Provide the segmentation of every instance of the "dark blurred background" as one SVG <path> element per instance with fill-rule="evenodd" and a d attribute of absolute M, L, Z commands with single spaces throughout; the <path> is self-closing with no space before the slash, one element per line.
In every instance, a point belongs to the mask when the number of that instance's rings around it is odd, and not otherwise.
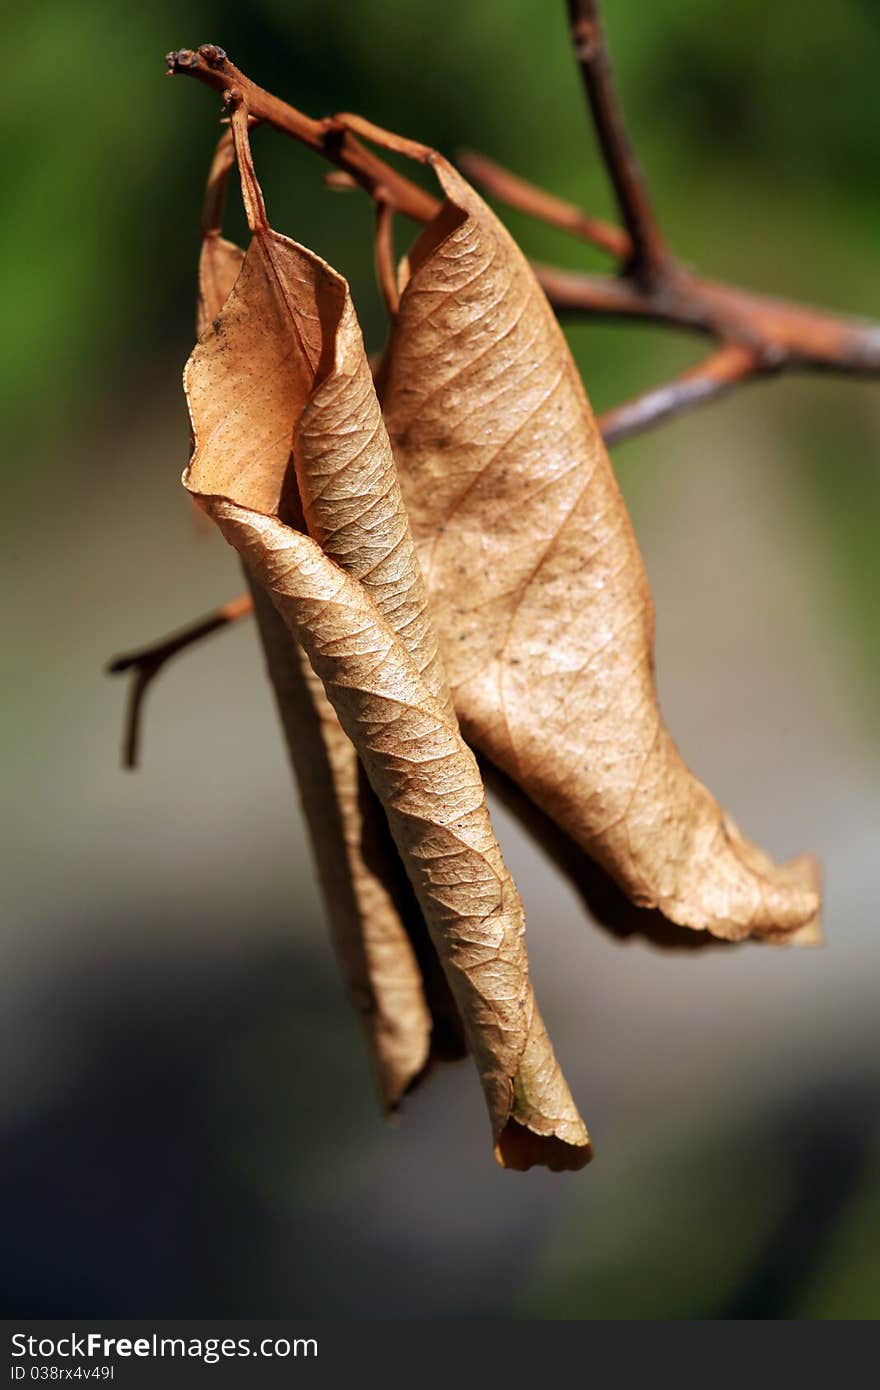
<path fill-rule="evenodd" d="M 670 954 L 604 934 L 532 842 L 499 810 L 499 832 L 529 909 L 531 958 L 542 1009 L 598 1150 L 582 1175 L 510 1174 L 494 1167 L 477 1079 L 466 1065 L 438 1073 L 390 1128 L 378 1115 L 355 1021 L 338 984 L 254 634 L 245 623 L 171 667 L 150 698 L 142 772 L 117 769 L 123 687 L 101 675 L 107 656 L 182 623 L 239 590 L 235 561 L 218 539 L 195 528 L 178 481 L 189 441 L 179 375 L 191 343 L 199 203 L 220 103 L 196 83 L 162 77 L 165 51 L 213 40 L 253 77 L 314 114 L 351 109 L 451 152 L 471 145 L 601 214 L 611 208 L 569 48 L 561 0 L 382 0 L 219 0 L 122 8 L 104 0 L 40 0 L 5 14 L 4 291 L 7 673 L 2 1086 L 4 1299 L 7 1315 L 589 1318 L 873 1318 L 880 1308 L 880 1157 L 877 872 L 880 649 L 876 632 L 880 395 L 876 384 L 803 377 L 755 387 L 615 451 L 657 598 L 659 678 L 666 716 L 688 760 L 754 837 L 781 857 L 809 846 L 825 864 L 827 946 L 819 951 L 741 950 Z M 605 20 L 633 134 L 672 244 L 707 273 L 880 318 L 880 5 L 874 0 L 661 0 L 638 6 L 607 0 Z M 364 198 L 324 191 L 317 159 L 266 130 L 254 143 L 272 220 L 348 274 L 371 348 L 382 342 Z M 704 344 L 666 332 L 592 324 L 569 334 L 595 407 L 602 409 L 698 359 Z M 599 267 L 599 254 L 521 218 L 509 219 L 530 254 L 572 266 Z"/>

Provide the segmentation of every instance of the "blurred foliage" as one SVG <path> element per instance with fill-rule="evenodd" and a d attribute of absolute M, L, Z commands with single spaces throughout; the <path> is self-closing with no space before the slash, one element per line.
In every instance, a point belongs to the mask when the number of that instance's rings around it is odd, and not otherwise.
<path fill-rule="evenodd" d="M 604 1203 L 589 1203 L 580 1222 L 575 1215 L 539 1264 L 519 1304 L 522 1317 L 580 1319 L 633 1318 L 647 1319 L 872 1318 L 878 1314 L 877 1234 L 880 1224 L 880 1145 L 870 1117 L 876 1113 L 876 1089 L 869 1084 L 865 1090 L 791 1107 L 756 1113 L 732 1125 L 730 1112 L 710 1106 L 700 1114 L 691 1095 L 678 1095 L 675 1105 L 660 1111 L 648 1095 L 629 1132 L 616 1136 L 629 1171 L 617 1174 Z M 693 1141 L 682 1147 L 683 1126 Z M 633 1211 L 632 1192 L 640 1194 Z"/>
<path fill-rule="evenodd" d="M 46 493 L 72 457 L 71 442 L 112 426 L 125 449 L 128 403 L 143 405 L 144 383 L 175 376 L 191 345 L 199 205 L 221 107 L 214 96 L 192 82 L 162 79 L 167 49 L 216 41 L 255 79 L 315 115 L 348 108 L 452 152 L 471 145 L 600 215 L 613 211 L 568 44 L 562 0 L 384 1 L 379 7 L 349 0 L 161 0 L 122 11 L 108 0 L 38 0 L 7 13 L 6 215 L 1 226 L 5 320 L 2 373 L 11 486 Z M 649 6 L 606 0 L 606 22 L 631 128 L 669 238 L 683 258 L 728 279 L 878 318 L 880 2 L 876 1 L 656 0 Z M 769 1133 L 712 1139 L 683 1166 L 671 1141 L 650 1155 L 651 1181 L 642 1213 L 624 1215 L 612 1205 L 585 1231 L 576 1219 L 522 1298 L 524 1316 L 734 1316 L 772 1305 L 777 1316 L 869 1316 L 877 1312 L 876 1235 L 880 1213 L 876 1156 L 854 1175 L 855 1197 L 823 1227 L 823 1260 L 760 1303 L 748 1280 L 790 1217 L 789 1159 Z M 734 417 L 771 434 L 793 509 L 805 519 L 814 549 L 815 593 L 835 611 L 853 673 L 853 698 L 870 711 L 880 690 L 880 646 L 876 637 L 880 398 L 876 384 L 813 379 L 791 387 L 771 384 L 742 392 Z M 382 317 L 372 277 L 369 208 L 359 194 L 327 194 L 320 165 L 309 153 L 264 130 L 254 146 L 273 222 L 314 247 L 349 276 L 371 347 L 381 342 Z M 579 324 L 569 334 L 594 404 L 600 409 L 680 370 L 704 351 L 701 341 L 638 327 Z M 712 410 L 624 446 L 619 463 L 625 489 L 647 510 L 685 436 L 712 450 Z M 600 267 L 599 253 L 512 214 L 508 222 L 531 255 L 571 266 Z M 98 454 L 83 488 L 97 488 L 114 459 Z M 631 1172 L 615 1191 L 629 1198 L 639 1175 Z M 231 210 L 230 229 L 241 238 L 243 219 Z"/>

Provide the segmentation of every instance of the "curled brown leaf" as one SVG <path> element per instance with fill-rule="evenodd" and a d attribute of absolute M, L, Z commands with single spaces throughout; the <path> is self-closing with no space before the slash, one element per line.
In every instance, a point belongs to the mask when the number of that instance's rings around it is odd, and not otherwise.
<path fill-rule="evenodd" d="M 270 228 L 251 157 L 246 113 L 240 108 L 231 118 L 252 238 L 234 289 L 212 323 L 212 332 L 197 345 L 185 369 L 184 384 L 191 410 L 199 422 L 196 446 L 187 474 L 187 486 L 195 493 L 220 496 L 300 525 L 302 517 L 310 534 L 345 571 L 363 582 L 386 621 L 398 632 L 430 689 L 452 716 L 451 700 L 395 466 L 347 281 L 312 251 Z"/>
<path fill-rule="evenodd" d="M 239 550 L 257 591 L 268 593 L 305 650 L 380 800 L 455 998 L 486 1093 L 499 1161 L 514 1166 L 581 1167 L 589 1156 L 588 1138 L 554 1059 L 528 980 L 522 906 L 494 840 L 477 765 L 458 732 L 392 457 L 347 284 L 320 257 L 270 229 L 250 157 L 243 111 L 232 120 L 252 238 L 234 291 L 190 358 L 185 376 L 196 447 L 184 481 Z M 303 524 L 299 503 L 311 537 L 283 523 Z"/>
<path fill-rule="evenodd" d="M 460 175 L 441 156 L 348 116 L 338 118 L 364 135 L 431 164 L 445 194 L 446 202 L 418 239 L 401 272 L 401 297 L 382 374 L 383 408 L 464 734 L 612 875 L 635 904 L 658 909 L 672 922 L 727 938 L 815 939 L 819 901 L 816 866 L 808 855 L 779 867 L 748 841 L 684 763 L 660 715 L 654 675 L 654 615 L 647 578 L 625 505 L 567 344 L 527 262 L 501 223 Z"/>
<path fill-rule="evenodd" d="M 252 582 L 256 615 L 267 666 L 310 837 L 331 936 L 345 985 L 363 1030 L 378 1089 L 387 1109 L 394 1110 L 428 1065 L 432 1055 L 458 1054 L 455 1014 L 440 983 L 432 977 L 434 1011 L 429 1006 L 423 967 L 410 934 L 423 925 L 381 810 L 362 773 L 360 763 L 299 643 L 294 639 L 259 583 Z"/>
<path fill-rule="evenodd" d="M 386 1108 L 393 1111 L 434 1059 L 461 1054 L 460 1023 L 414 900 L 380 806 L 365 779 L 355 750 L 342 729 L 303 653 L 258 586 L 251 584 L 262 647 L 300 796 L 334 947 L 348 992 L 361 1024 L 379 1092 Z M 259 323 L 263 299 L 271 285 L 272 261 L 256 237 L 247 255 L 221 235 L 226 186 L 236 152 L 231 129 L 219 141 L 210 172 L 203 211 L 197 324 L 200 343 L 191 370 L 196 377 L 218 358 L 224 365 L 223 381 L 234 393 L 237 367 L 229 358 L 236 350 L 241 323 L 257 332 L 246 332 L 239 363 L 261 338 Z M 221 455 L 236 468 L 249 445 L 249 428 L 264 407 L 258 394 L 245 401 L 240 417 L 244 428 L 231 445 L 222 431 L 213 437 L 211 459 Z M 286 413 L 299 411 L 311 385 L 307 368 L 296 374 L 288 396 L 282 388 L 271 400 Z M 265 466 L 278 468 L 279 493 L 285 482 L 293 434 L 291 425 L 286 444 L 263 460 Z M 287 337 L 266 345 L 270 373 L 287 350 Z M 220 318 L 245 264 L 248 270 L 237 299 Z M 288 481 L 288 508 L 296 513 L 300 506 L 295 480 Z M 304 316 L 317 312 L 316 304 L 305 301 Z M 297 247 L 292 273 L 295 280 L 299 265 Z M 292 317 L 281 319 L 294 332 Z M 338 277 L 329 272 L 332 290 Z M 294 334 L 294 355 L 300 343 Z"/>
<path fill-rule="evenodd" d="M 498 1162 L 519 1169 L 540 1163 L 553 1169 L 580 1169 L 591 1157 L 589 1140 L 556 1061 L 529 983 L 521 899 L 506 869 L 491 826 L 479 770 L 456 725 L 429 690 L 402 641 L 386 623 L 361 584 L 343 573 L 312 540 L 269 517 L 214 498 L 202 502 L 304 647 L 345 731 L 357 749 L 382 804 L 455 996 L 486 1095 Z"/>

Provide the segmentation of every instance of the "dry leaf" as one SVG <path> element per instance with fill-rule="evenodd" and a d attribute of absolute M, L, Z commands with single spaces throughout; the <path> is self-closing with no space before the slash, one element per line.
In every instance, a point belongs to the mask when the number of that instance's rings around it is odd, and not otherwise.
<path fill-rule="evenodd" d="M 383 1103 L 391 1111 L 424 1071 L 432 1057 L 461 1055 L 457 1018 L 448 994 L 428 962 L 420 962 L 407 923 L 424 928 L 382 811 L 364 777 L 358 759 L 306 657 L 259 584 L 252 583 L 255 611 L 268 669 L 311 840 L 331 935 L 345 984 L 359 1018 Z"/>
<path fill-rule="evenodd" d="M 246 208 L 253 236 L 232 294 L 187 363 L 183 381 L 190 407 L 199 416 L 199 436 L 187 477 L 189 490 L 205 496 L 220 496 L 301 526 L 303 514 L 308 532 L 345 571 L 363 582 L 384 618 L 400 636 L 430 690 L 453 719 L 452 705 L 391 451 L 347 282 L 315 253 L 270 228 L 252 163 L 245 114 L 240 110 L 232 117 Z"/>
<path fill-rule="evenodd" d="M 456 726 L 430 692 L 399 637 L 387 625 L 361 584 L 345 575 L 313 541 L 272 518 L 212 498 L 204 504 L 305 649 L 347 734 L 357 747 L 375 791 L 380 798 L 459 1007 L 486 1096 L 498 1161 L 519 1170 L 540 1163 L 557 1170 L 581 1168 L 591 1157 L 588 1137 L 555 1059 L 528 980 L 522 903 L 501 857 L 490 822 L 479 771 Z"/>
<path fill-rule="evenodd" d="M 391 1111 L 424 1072 L 430 1060 L 461 1055 L 460 1023 L 388 829 L 385 816 L 368 785 L 351 742 L 343 732 L 318 680 L 271 604 L 251 584 L 262 646 L 300 795 L 333 942 L 347 990 L 357 1012 L 383 1104 Z M 203 213 L 197 326 L 200 340 L 205 338 L 225 356 L 227 337 L 217 340 L 215 324 L 238 279 L 246 254 L 221 234 L 227 180 L 235 155 L 231 130 L 219 142 L 209 176 Z M 293 433 L 289 435 L 280 474 L 284 478 Z M 296 408 L 297 397 L 292 391 L 288 404 Z"/>
<path fill-rule="evenodd" d="M 388 442 L 346 282 L 310 251 L 270 230 L 250 160 L 244 113 L 232 117 L 248 216 L 254 235 L 234 291 L 188 362 L 185 378 L 196 447 L 185 480 L 240 552 L 254 583 L 270 595 L 304 648 L 388 815 L 390 827 L 454 994 L 486 1093 L 499 1161 L 510 1166 L 582 1167 L 590 1155 L 588 1139 L 553 1056 L 528 983 L 522 906 L 494 838 L 476 763 L 461 739 L 451 706 Z M 306 519 L 317 541 L 283 524 L 276 513 L 296 522 L 293 498 L 301 496 Z"/>
<path fill-rule="evenodd" d="M 779 868 L 747 840 L 683 762 L 659 713 L 653 669 L 654 612 L 644 567 L 622 497 L 565 339 L 523 255 L 493 213 L 443 157 L 349 117 L 338 118 L 359 132 L 432 164 L 447 200 L 419 239 L 401 273 L 402 294 L 385 365 L 383 408 L 464 734 L 608 870 L 636 905 L 658 908 L 673 922 L 735 940 L 750 934 L 815 937 L 818 898 L 815 863 L 807 856 Z"/>

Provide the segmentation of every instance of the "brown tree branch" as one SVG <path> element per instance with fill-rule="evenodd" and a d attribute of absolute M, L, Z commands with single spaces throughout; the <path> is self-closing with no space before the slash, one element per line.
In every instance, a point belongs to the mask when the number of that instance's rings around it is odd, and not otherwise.
<path fill-rule="evenodd" d="M 607 445 L 611 446 L 630 436 L 719 397 L 736 385 L 767 373 L 758 356 L 748 348 L 737 344 L 728 344 L 712 353 L 696 366 L 669 382 L 605 412 L 597 417 L 597 422 Z"/>
<path fill-rule="evenodd" d="M 612 444 L 718 397 L 739 383 L 786 368 L 821 370 L 874 378 L 880 375 L 880 326 L 757 294 L 701 277 L 683 267 L 668 251 L 650 205 L 644 180 L 629 141 L 613 82 L 597 0 L 568 0 L 573 40 L 602 151 L 625 225 L 624 229 L 589 215 L 480 155 L 468 152 L 459 161 L 470 178 L 501 201 L 611 253 L 622 265 L 618 277 L 601 277 L 536 265 L 534 269 L 555 311 L 651 321 L 707 335 L 720 345 L 700 363 L 676 379 L 599 415 L 598 422 L 607 443 Z M 167 54 L 168 70 L 194 76 L 248 113 L 249 126 L 264 121 L 321 154 L 341 171 L 327 179 L 336 186 L 361 185 L 376 202 L 376 261 L 379 283 L 390 315 L 397 311 L 391 227 L 395 209 L 422 223 L 436 215 L 440 201 L 388 165 L 336 119 L 314 120 L 251 82 L 214 44 Z M 134 671 L 125 717 L 124 766 L 136 767 L 143 705 L 149 685 L 171 657 L 252 612 L 251 596 L 245 594 L 159 642 L 109 662 L 111 673 Z M 229 133 L 218 142 L 203 211 L 203 232 L 214 234 L 221 224 L 226 178 L 234 154 Z"/>
<path fill-rule="evenodd" d="M 621 217 L 631 242 L 625 268 L 627 273 L 644 285 L 649 285 L 662 277 L 669 258 L 664 239 L 652 209 L 645 181 L 628 136 L 615 87 L 597 0 L 567 0 L 572 39 L 605 165 L 613 186 Z"/>
<path fill-rule="evenodd" d="M 457 164 L 471 181 L 506 205 L 586 241 L 610 253 L 618 260 L 626 261 L 631 254 L 632 243 L 628 233 L 614 224 L 588 215 L 575 205 L 537 187 L 478 152 L 462 150 L 457 157 Z"/>
<path fill-rule="evenodd" d="M 751 292 L 703 278 L 673 263 L 660 286 L 647 292 L 627 278 L 595 276 L 539 265 L 533 267 L 556 312 L 641 319 L 705 334 L 722 342 L 736 342 L 756 350 L 767 368 L 829 371 L 864 377 L 880 376 L 880 325 Z"/>
<path fill-rule="evenodd" d="M 114 657 L 105 668 L 110 675 L 133 671 L 134 677 L 130 684 L 123 735 L 123 766 L 128 769 L 137 768 L 143 707 L 148 687 L 169 660 L 202 639 L 250 614 L 253 610 L 253 603 L 249 594 L 244 594 L 183 628 L 144 648 Z"/>
<path fill-rule="evenodd" d="M 708 400 L 751 376 L 787 369 L 831 371 L 866 377 L 880 376 L 880 326 L 761 295 L 701 277 L 680 264 L 668 251 L 651 208 L 643 178 L 629 142 L 613 82 L 597 0 L 568 0 L 573 38 L 603 155 L 626 226 L 622 228 L 592 217 L 477 154 L 469 153 L 460 162 L 472 179 L 502 201 L 612 253 L 621 265 L 616 277 L 600 277 L 538 265 L 533 267 L 556 312 L 651 321 L 707 335 L 719 349 L 681 378 L 606 413 L 601 419 L 615 441 Z M 198 51 L 182 50 L 168 55 L 169 70 L 194 76 L 248 111 L 253 121 L 263 120 L 315 150 L 342 172 L 332 177 L 341 187 L 355 181 L 377 202 L 377 269 L 382 292 L 392 316 L 397 302 L 390 234 L 390 216 L 395 209 L 423 223 L 435 215 L 440 201 L 388 165 L 336 117 L 317 121 L 253 84 L 215 45 L 203 45 Z"/>
<path fill-rule="evenodd" d="M 615 254 L 621 266 L 617 277 L 600 277 L 536 265 L 535 271 L 556 312 L 648 320 L 707 335 L 719 344 L 718 350 L 680 378 L 605 413 L 599 422 L 609 444 L 718 396 L 735 385 L 757 375 L 785 369 L 829 371 L 864 377 L 880 377 L 880 326 L 747 291 L 695 275 L 669 253 L 650 204 L 645 182 L 629 141 L 614 84 L 597 0 L 567 0 L 573 41 L 605 163 L 626 229 L 611 227 L 480 156 L 468 153 L 462 162 L 470 176 L 491 195 L 509 205 Z"/>
<path fill-rule="evenodd" d="M 397 171 L 331 118 L 316 120 L 256 85 L 230 61 L 223 50 L 212 44 L 204 44 L 197 51 L 182 49 L 165 55 L 169 75 L 182 74 L 194 77 L 236 104 L 243 104 L 251 117 L 263 122 L 296 139 L 348 173 L 372 196 L 380 188 L 398 211 L 420 222 L 428 222 L 440 208 L 439 200 Z"/>

